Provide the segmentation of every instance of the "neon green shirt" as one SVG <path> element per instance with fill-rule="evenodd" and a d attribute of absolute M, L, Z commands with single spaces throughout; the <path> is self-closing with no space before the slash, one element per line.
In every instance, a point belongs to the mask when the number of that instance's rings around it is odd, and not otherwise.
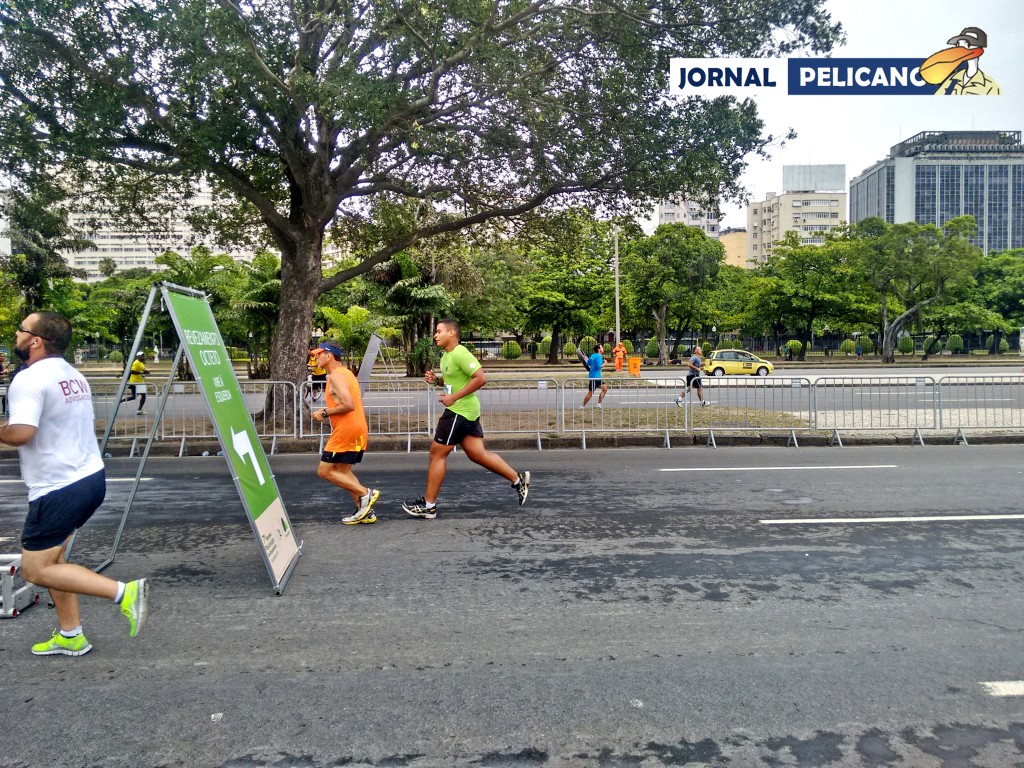
<path fill-rule="evenodd" d="M 450 351 L 443 354 L 440 361 L 440 367 L 446 393 L 452 394 L 456 393 L 466 385 L 474 372 L 480 368 L 480 364 L 476 357 L 465 347 L 459 344 Z M 460 398 L 447 409 L 470 420 L 475 420 L 479 418 L 481 413 L 481 405 L 475 392 L 467 396 Z"/>

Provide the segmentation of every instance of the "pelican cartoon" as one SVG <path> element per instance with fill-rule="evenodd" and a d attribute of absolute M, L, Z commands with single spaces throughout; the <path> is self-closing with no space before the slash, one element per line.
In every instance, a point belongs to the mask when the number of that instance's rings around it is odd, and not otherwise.
<path fill-rule="evenodd" d="M 978 61 L 987 47 L 987 34 L 978 27 L 965 27 L 959 35 L 948 40 L 947 44 L 953 46 L 936 53 L 926 59 L 919 68 L 920 76 L 929 84 L 939 86 L 935 95 L 1001 95 L 1001 90 L 997 83 L 980 70 Z"/>

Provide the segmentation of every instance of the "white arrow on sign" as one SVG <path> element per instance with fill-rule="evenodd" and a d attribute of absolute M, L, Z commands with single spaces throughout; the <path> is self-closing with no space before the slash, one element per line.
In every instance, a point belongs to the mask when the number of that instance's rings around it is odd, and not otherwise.
<path fill-rule="evenodd" d="M 236 453 L 245 464 L 247 455 L 250 457 L 253 468 L 255 470 L 259 484 L 262 485 L 266 482 L 258 462 L 248 432 L 244 431 L 236 433 L 231 427 L 232 443 L 232 447 Z"/>

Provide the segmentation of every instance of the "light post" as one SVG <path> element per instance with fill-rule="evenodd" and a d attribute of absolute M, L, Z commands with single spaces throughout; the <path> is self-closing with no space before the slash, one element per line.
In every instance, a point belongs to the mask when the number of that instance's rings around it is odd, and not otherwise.
<path fill-rule="evenodd" d="M 614 239 L 614 253 L 613 257 L 615 286 L 615 341 L 617 345 L 621 339 L 620 330 L 620 299 L 619 276 L 619 263 L 618 244 L 619 226 L 613 223 L 612 228 Z"/>
<path fill-rule="evenodd" d="M 714 349 L 718 349 L 717 332 L 717 326 L 713 324 L 712 329 L 712 344 Z"/>

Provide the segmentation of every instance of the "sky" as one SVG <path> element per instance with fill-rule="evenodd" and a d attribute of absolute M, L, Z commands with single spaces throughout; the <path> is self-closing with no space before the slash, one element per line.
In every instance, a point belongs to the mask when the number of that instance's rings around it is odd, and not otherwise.
<path fill-rule="evenodd" d="M 753 160 L 741 180 L 755 200 L 763 200 L 768 192 L 782 192 L 782 166 L 796 164 L 845 164 L 847 181 L 886 156 L 892 146 L 921 132 L 935 130 L 1024 130 L 1024 14 L 1019 0 L 960 0 L 831 0 L 825 4 L 835 20 L 841 22 L 847 34 L 847 45 L 832 52 L 835 57 L 909 58 L 919 56 L 922 60 L 947 46 L 946 41 L 968 26 L 980 27 L 988 35 L 988 47 L 979 62 L 982 70 L 996 81 L 1004 92 L 1000 96 L 974 97 L 879 96 L 786 96 L 757 102 L 768 133 L 783 136 L 791 126 L 798 137 L 772 152 L 771 160 Z M 723 204 L 722 227 L 746 227 L 745 208 Z"/>

